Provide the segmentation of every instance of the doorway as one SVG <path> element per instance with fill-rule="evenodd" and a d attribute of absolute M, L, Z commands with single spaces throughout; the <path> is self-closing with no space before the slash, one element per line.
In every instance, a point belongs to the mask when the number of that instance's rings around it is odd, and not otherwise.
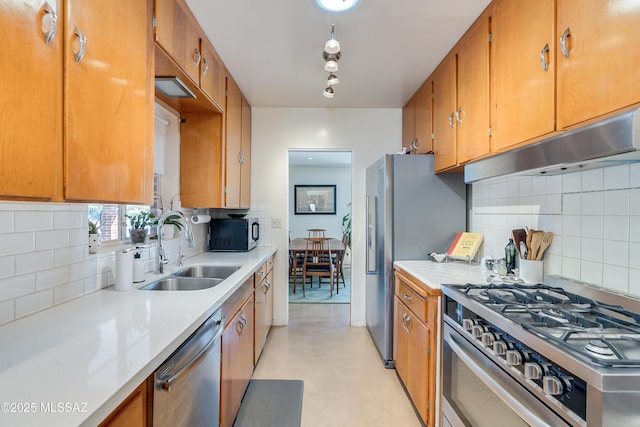
<path fill-rule="evenodd" d="M 294 260 L 294 254 L 290 251 L 289 292 L 289 304 L 309 303 L 351 304 L 351 250 L 350 246 L 352 185 L 352 151 L 288 150 L 289 202 L 288 213 L 289 237 L 292 247 L 298 244 L 306 245 L 306 241 L 298 240 L 308 238 L 310 229 L 322 229 L 325 237 L 338 240 L 341 244 L 346 239 L 344 255 L 341 261 L 334 259 L 342 253 L 332 254 L 334 261 L 334 275 L 337 275 L 337 287 L 330 288 L 329 280 L 316 277 L 307 277 L 303 295 L 302 287 L 303 279 L 300 265 L 303 261 L 302 253 Z M 322 209 L 315 207 L 318 200 L 322 205 Z"/>

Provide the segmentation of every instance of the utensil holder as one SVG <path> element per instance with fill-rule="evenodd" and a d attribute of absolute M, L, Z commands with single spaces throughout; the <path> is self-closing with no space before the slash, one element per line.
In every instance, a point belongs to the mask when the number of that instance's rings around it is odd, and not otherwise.
<path fill-rule="evenodd" d="M 519 273 L 520 277 L 527 283 L 539 283 L 543 281 L 544 277 L 544 261 L 534 260 L 530 260 L 520 259 Z"/>

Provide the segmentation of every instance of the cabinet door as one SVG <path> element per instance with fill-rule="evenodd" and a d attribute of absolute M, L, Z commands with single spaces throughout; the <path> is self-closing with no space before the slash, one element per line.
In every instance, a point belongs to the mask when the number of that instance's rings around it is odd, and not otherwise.
<path fill-rule="evenodd" d="M 60 199 L 62 195 L 62 79 L 63 11 L 56 1 L 49 1 L 47 7 L 45 1 L 0 0 L 0 40 L 0 52 L 3 62 L 0 78 L 0 112 L 2 130 L 0 134 L 0 197 L 22 197 L 48 199 Z M 54 30 L 52 25 L 54 14 L 57 18 L 56 32 L 47 45 L 46 40 L 49 29 Z"/>
<path fill-rule="evenodd" d="M 187 207 L 222 207 L 222 149 L 221 145 L 222 123 L 222 115 L 218 113 L 183 113 L 181 117 L 183 121 L 180 126 L 180 190 L 182 206 Z"/>
<path fill-rule="evenodd" d="M 416 93 L 414 103 L 414 134 L 416 149 L 416 153 L 421 154 L 429 153 L 433 151 L 432 136 L 432 114 L 433 110 L 432 106 L 433 92 L 431 80 L 426 80 Z"/>
<path fill-rule="evenodd" d="M 75 200 L 111 201 L 125 203 L 149 203 L 151 198 L 152 176 L 148 176 L 148 163 L 153 161 L 152 152 L 146 150 L 152 140 L 153 102 L 153 62 L 151 16 L 151 1 L 132 2 L 125 8 L 118 2 L 97 2 L 90 0 L 68 0 L 66 10 L 65 37 L 68 43 L 65 59 L 64 107 L 65 111 L 65 198 Z"/>
<path fill-rule="evenodd" d="M 224 107 L 224 99 L 225 83 L 224 66 L 213 47 L 206 37 L 203 37 L 201 41 L 202 51 L 201 78 L 201 88 L 216 104 L 222 108 Z"/>
<path fill-rule="evenodd" d="M 272 310 L 272 292 L 271 288 L 272 278 L 272 273 L 259 282 L 255 289 L 255 352 L 254 363 L 256 365 L 266 342 L 267 336 L 271 326 Z"/>
<path fill-rule="evenodd" d="M 240 207 L 245 208 L 251 208 L 251 107 L 243 96 L 241 99 L 241 145 L 240 174 Z"/>
<path fill-rule="evenodd" d="M 434 96 L 433 100 L 434 112 L 434 138 L 433 142 L 434 156 L 434 167 L 435 171 L 441 171 L 456 165 L 456 134 L 455 121 L 456 99 L 456 65 L 457 59 L 455 54 L 451 54 L 445 58 L 433 74 L 433 84 Z"/>
<path fill-rule="evenodd" d="M 396 295 L 394 298 L 394 333 L 393 354 L 395 369 L 405 385 L 407 384 L 407 369 L 408 333 L 404 321 L 408 315 L 409 311 L 400 301 Z"/>
<path fill-rule="evenodd" d="M 240 406 L 241 401 L 253 373 L 254 313 L 254 298 L 252 294 L 236 315 L 228 323 L 222 337 L 221 398 L 221 427 L 227 427 L 232 426 Z"/>
<path fill-rule="evenodd" d="M 144 382 L 127 397 L 123 403 L 118 406 L 98 427 L 147 427 L 147 384 Z"/>
<path fill-rule="evenodd" d="M 557 77 L 558 89 L 558 130 L 615 110 L 640 102 L 640 18 L 640 9 L 637 2 L 619 0 L 606 1 L 558 0 L 556 43 L 558 43 L 558 73 Z M 559 41 L 567 29 L 569 33 L 565 38 L 565 45 L 568 57 L 561 51 Z"/>
<path fill-rule="evenodd" d="M 225 169 L 226 173 L 225 188 L 225 206 L 229 208 L 236 208 L 240 207 L 240 156 L 242 148 L 242 99 L 241 92 L 233 79 L 227 75 L 227 91 L 225 111 L 225 144 L 226 156 Z"/>
<path fill-rule="evenodd" d="M 408 330 L 407 347 L 407 374 L 408 380 L 406 384 L 407 388 L 417 410 L 424 421 L 427 422 L 428 410 L 430 407 L 428 391 L 428 386 L 430 379 L 428 370 L 429 354 L 429 345 L 431 341 L 429 330 L 413 313 L 409 312 L 407 320 L 405 321 Z"/>
<path fill-rule="evenodd" d="M 516 144 L 554 131 L 555 99 L 555 75 L 554 16 L 555 1 L 525 0 L 511 1 L 505 0 L 497 4 L 492 22 L 492 52 L 494 99 L 492 114 L 492 151 L 499 151 Z M 541 60 L 541 54 L 548 67 L 544 70 Z M 586 83 L 576 81 L 573 82 L 582 86 Z M 581 7 L 586 7 L 585 3 L 581 1 Z M 599 24 L 593 27 L 601 28 Z"/>
<path fill-rule="evenodd" d="M 462 164 L 468 161 L 489 153 L 489 128 L 490 124 L 489 107 L 489 16 L 483 15 L 471 28 L 465 35 L 457 50 L 458 54 L 457 67 L 457 107 L 455 116 L 457 128 L 457 163 Z"/>

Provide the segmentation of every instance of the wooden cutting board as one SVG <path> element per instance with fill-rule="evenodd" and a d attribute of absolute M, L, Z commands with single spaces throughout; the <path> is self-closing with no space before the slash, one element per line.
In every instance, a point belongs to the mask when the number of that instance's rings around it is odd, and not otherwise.
<path fill-rule="evenodd" d="M 526 243 L 526 239 L 527 235 L 526 231 L 523 229 L 516 229 L 512 230 L 512 237 L 515 244 L 517 250 L 521 259 L 524 255 L 520 253 L 520 243 L 521 241 Z"/>

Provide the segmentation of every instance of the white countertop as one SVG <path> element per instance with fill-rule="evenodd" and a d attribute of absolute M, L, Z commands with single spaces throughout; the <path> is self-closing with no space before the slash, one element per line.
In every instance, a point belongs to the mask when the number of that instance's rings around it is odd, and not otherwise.
<path fill-rule="evenodd" d="M 247 253 L 203 253 L 187 260 L 185 265 L 206 264 L 235 264 L 244 266 L 218 286 L 205 290 L 176 292 L 131 290 L 127 291 L 116 291 L 113 286 L 16 321 L 0 327 L 0 425 L 23 426 L 50 426 L 97 425 L 142 382 L 183 342 L 237 289 L 252 275 L 253 271 L 275 252 L 274 248 L 259 247 Z M 146 274 L 146 281 L 136 286 L 141 287 L 161 277 L 156 274 Z M 183 267 L 166 268 L 167 275 Z"/>
<path fill-rule="evenodd" d="M 488 273 L 482 271 L 479 264 L 471 265 L 467 263 L 458 261 L 440 263 L 433 261 L 423 261 L 398 261 L 394 262 L 394 266 L 402 269 L 409 273 L 422 282 L 433 289 L 440 289 L 440 284 L 463 284 L 467 283 L 480 284 L 486 283 Z"/>

